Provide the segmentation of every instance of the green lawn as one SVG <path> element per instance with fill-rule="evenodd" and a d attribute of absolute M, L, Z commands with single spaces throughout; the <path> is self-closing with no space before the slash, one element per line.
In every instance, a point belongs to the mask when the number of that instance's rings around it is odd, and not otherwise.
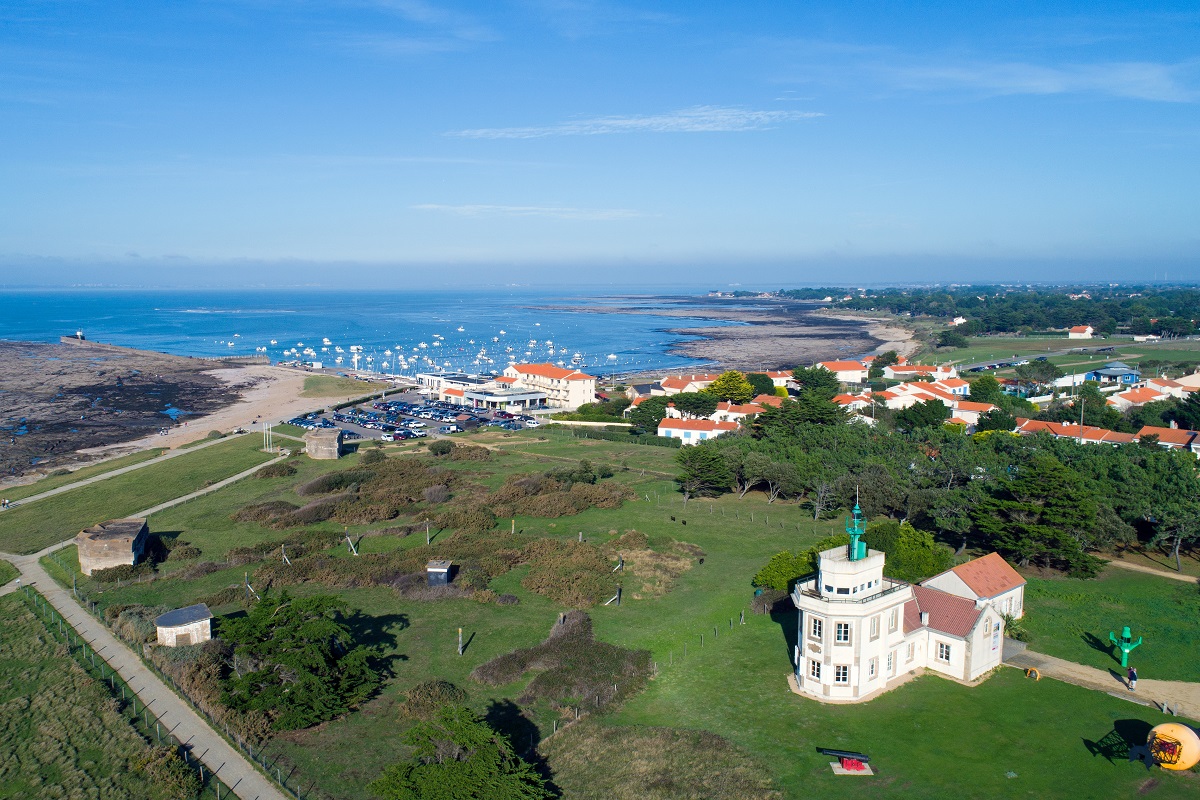
<path fill-rule="evenodd" d="M 1132 652 L 1131 663 L 1138 665 L 1140 677 L 1200 682 L 1200 586 L 1110 567 L 1099 580 L 1029 578 L 1026 588 L 1024 624 L 1031 634 L 1030 647 L 1036 651 L 1104 669 L 1120 670 L 1119 655 L 1113 656 L 1108 645 L 1109 632 L 1120 634 L 1122 626 L 1131 625 L 1135 637 L 1144 636 L 1144 644 Z"/>
<path fill-rule="evenodd" d="M 916 791 L 938 797 L 1124 797 L 1134 793 L 1147 776 L 1140 769 L 1090 756 L 1081 741 L 1102 739 L 1119 720 L 1152 719 L 1144 708 L 1050 681 L 1032 684 L 1010 669 L 977 689 L 934 678 L 922 678 L 864 706 L 824 706 L 792 695 L 785 689 L 789 662 L 784 628 L 794 622 L 750 614 L 751 576 L 778 550 L 803 548 L 843 527 L 840 519 L 816 522 L 798 505 L 766 503 L 760 494 L 683 504 L 673 482 L 659 476 L 673 472 L 674 451 L 656 447 L 542 436 L 533 431 L 512 435 L 490 432 L 465 440 L 499 448 L 491 462 L 441 460 L 443 468 L 469 473 L 469 480 L 494 489 L 511 474 L 556 468 L 583 458 L 616 467 L 615 481 L 627 482 L 640 498 L 614 510 L 593 510 L 557 519 L 517 517 L 511 524 L 529 534 L 601 544 L 631 529 L 646 533 L 655 549 L 666 550 L 674 539 L 702 548 L 705 560 L 679 575 L 667 594 L 646 593 L 637 574 L 623 575 L 624 604 L 591 609 L 597 638 L 627 647 L 649 649 L 660 671 L 648 690 L 604 723 L 711 730 L 729 739 L 772 776 L 786 797 L 847 796 L 863 790 L 860 780 L 833 779 L 814 746 L 861 748 L 877 759 L 882 775 L 869 786 L 881 796 L 907 796 Z M 518 596 L 520 605 L 500 606 L 461 599 L 426 602 L 407 600 L 384 588 L 338 590 L 349 606 L 362 612 L 353 625 L 364 639 L 379 646 L 392 674 L 379 696 L 359 712 L 312 730 L 277 738 L 268 749 L 295 767 L 302 784 L 334 797 L 367 798 L 364 786 L 386 765 L 407 755 L 398 738 L 408 724 L 394 708 L 405 690 L 422 681 L 440 677 L 462 686 L 479 713 L 502 710 L 501 701 L 519 696 L 523 684 L 488 688 L 467 677 L 474 667 L 499 654 L 543 640 L 561 608 L 521 587 L 522 568 L 493 580 L 493 590 Z M 323 471 L 354 466 L 358 455 L 332 463 L 297 459 L 298 476 L 248 480 L 157 515 L 154 530 L 174 532 L 202 550 L 201 560 L 220 560 L 231 546 L 282 537 L 285 533 L 230 521 L 230 515 L 244 505 L 275 499 L 303 502 L 292 488 Z M 187 563 L 166 562 L 157 581 L 117 587 L 80 583 L 102 605 L 121 603 L 184 605 L 240 580 L 257 566 L 232 567 L 192 581 L 177 576 Z M 549 736 L 556 718 L 547 708 L 536 707 L 515 744 L 524 752 L 527 736 Z M 362 553 L 421 545 L 423 535 L 372 538 L 362 539 Z M 1182 797 L 1175 775 L 1152 790 L 1153 797 Z M 459 626 L 470 644 L 461 658 L 454 649 Z M 317 584 L 290 589 L 300 594 L 329 591 Z M 964 771 L 979 791 L 963 795 Z M 1055 708 L 1053 728 L 1047 724 L 1046 708 Z M 214 609 L 218 615 L 239 610 L 234 606 Z M 378 525 L 350 527 L 355 535 Z M 351 558 L 341 547 L 329 556 Z M 746 625 L 737 623 L 745 607 Z"/>
<path fill-rule="evenodd" d="M 5 585 L 20 575 L 18 571 L 10 562 L 4 560 L 0 560 L 0 586 Z"/>
<path fill-rule="evenodd" d="M 87 675 L 71 658 L 62 656 L 59 646 L 18 595 L 0 597 L 0 616 L 4 621 L 0 647 L 0 798 L 167 798 L 167 794 L 152 777 L 136 767 L 137 759 L 149 753 L 149 746 L 114 707 L 106 687 Z"/>
<path fill-rule="evenodd" d="M 349 378 L 321 375 L 313 375 L 305 378 L 303 391 L 300 396 L 312 398 L 351 397 L 358 395 L 365 395 L 375 392 L 382 391 L 382 387 L 370 383 Z"/>
<path fill-rule="evenodd" d="M 79 468 L 65 475 L 49 475 L 33 483 L 2 490 L 4 497 L 13 501 L 44 492 L 57 487 L 152 459 L 163 454 L 166 450 L 162 448 L 152 448 Z"/>
<path fill-rule="evenodd" d="M 193 453 L 179 456 L 144 470 L 138 470 L 3 512 L 0 516 L 0 552 L 32 553 L 50 544 L 71 538 L 83 528 L 104 520 L 128 515 L 199 489 L 269 460 L 272 456 L 258 451 L 261 441 L 257 436 L 242 436 Z M 157 516 L 151 525 L 156 531 L 161 527 Z"/>

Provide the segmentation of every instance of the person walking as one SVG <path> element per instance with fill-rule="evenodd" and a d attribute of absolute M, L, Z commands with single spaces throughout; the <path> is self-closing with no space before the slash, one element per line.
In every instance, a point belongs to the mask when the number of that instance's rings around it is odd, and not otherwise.
<path fill-rule="evenodd" d="M 1135 667 L 1130 666 L 1127 673 L 1128 683 L 1128 687 L 1131 692 L 1136 690 L 1138 675 L 1137 671 Z"/>

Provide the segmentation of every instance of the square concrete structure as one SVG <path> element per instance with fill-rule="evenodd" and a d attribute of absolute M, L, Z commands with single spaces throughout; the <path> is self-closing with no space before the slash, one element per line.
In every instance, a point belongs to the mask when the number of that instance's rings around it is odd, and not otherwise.
<path fill-rule="evenodd" d="M 452 562 L 449 560 L 430 560 L 427 565 L 427 584 L 430 586 L 449 585 L 452 577 Z"/>
<path fill-rule="evenodd" d="M 342 453 L 343 430 L 339 429 L 321 428 L 309 431 L 304 435 L 305 449 L 308 456 L 314 459 L 331 460 L 338 459 Z"/>
<path fill-rule="evenodd" d="M 161 615 L 155 620 L 158 644 L 169 647 L 194 645 L 211 639 L 211 622 L 213 615 L 205 603 L 194 605 L 174 610 Z"/>
<path fill-rule="evenodd" d="M 139 518 L 108 520 L 83 530 L 75 537 L 81 572 L 90 576 L 94 570 L 135 564 L 143 557 L 149 536 L 147 520 Z"/>

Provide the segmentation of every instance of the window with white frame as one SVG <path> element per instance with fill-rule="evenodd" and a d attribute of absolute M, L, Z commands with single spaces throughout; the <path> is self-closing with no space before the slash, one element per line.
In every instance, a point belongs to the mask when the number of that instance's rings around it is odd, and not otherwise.
<path fill-rule="evenodd" d="M 835 624 L 835 643 L 846 644 L 850 643 L 851 637 L 851 626 L 849 623 L 839 622 Z"/>
<path fill-rule="evenodd" d="M 837 684 L 849 684 L 849 666 L 839 665 L 835 667 L 835 677 L 834 682 Z"/>
<path fill-rule="evenodd" d="M 870 658 L 868 665 L 868 676 L 873 679 L 877 673 L 877 658 Z"/>
<path fill-rule="evenodd" d="M 870 618 L 870 637 L 875 640 L 879 635 L 880 620 L 879 616 L 876 615 Z"/>
<path fill-rule="evenodd" d="M 910 662 L 914 659 L 915 645 L 912 641 L 907 644 L 906 661 Z"/>
<path fill-rule="evenodd" d="M 894 653 L 889 652 L 887 656 L 886 665 L 886 670 L 887 674 L 892 674 L 894 671 Z"/>
<path fill-rule="evenodd" d="M 951 648 L 950 644 L 942 642 L 938 642 L 937 647 L 937 660 L 944 662 L 949 663 L 951 659 Z"/>
<path fill-rule="evenodd" d="M 810 637 L 817 639 L 821 639 L 823 634 L 823 622 L 821 618 L 814 617 L 811 619 L 810 630 Z"/>
<path fill-rule="evenodd" d="M 816 659 L 810 659 L 810 665 L 809 674 L 811 678 L 819 681 L 821 676 L 821 662 Z"/>
<path fill-rule="evenodd" d="M 897 630 L 898 618 L 898 609 L 894 608 L 890 611 L 889 618 L 889 632 L 894 632 Z"/>

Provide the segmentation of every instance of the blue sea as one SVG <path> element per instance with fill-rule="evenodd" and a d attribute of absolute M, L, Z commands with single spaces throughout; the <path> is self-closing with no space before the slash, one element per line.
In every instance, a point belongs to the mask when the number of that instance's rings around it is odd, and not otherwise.
<path fill-rule="evenodd" d="M 579 290 L 492 289 L 485 291 L 378 291 L 362 292 L 292 289 L 251 291 L 62 289 L 0 291 L 0 339 L 51 342 L 80 329 L 89 340 L 189 356 L 268 355 L 272 361 L 320 361 L 324 367 L 353 370 L 356 347 L 359 371 L 411 374 L 436 368 L 482 373 L 502 371 L 510 360 L 561 363 L 604 374 L 700 367 L 703 362 L 668 354 L 669 349 L 687 338 L 667 330 L 733 324 L 704 319 L 660 316 L 652 312 L 665 306 L 662 298 L 609 298 L 578 294 Z M 651 312 L 644 314 L 626 314 L 603 310 L 616 305 Z M 589 313 L 553 307 L 595 308 Z"/>

